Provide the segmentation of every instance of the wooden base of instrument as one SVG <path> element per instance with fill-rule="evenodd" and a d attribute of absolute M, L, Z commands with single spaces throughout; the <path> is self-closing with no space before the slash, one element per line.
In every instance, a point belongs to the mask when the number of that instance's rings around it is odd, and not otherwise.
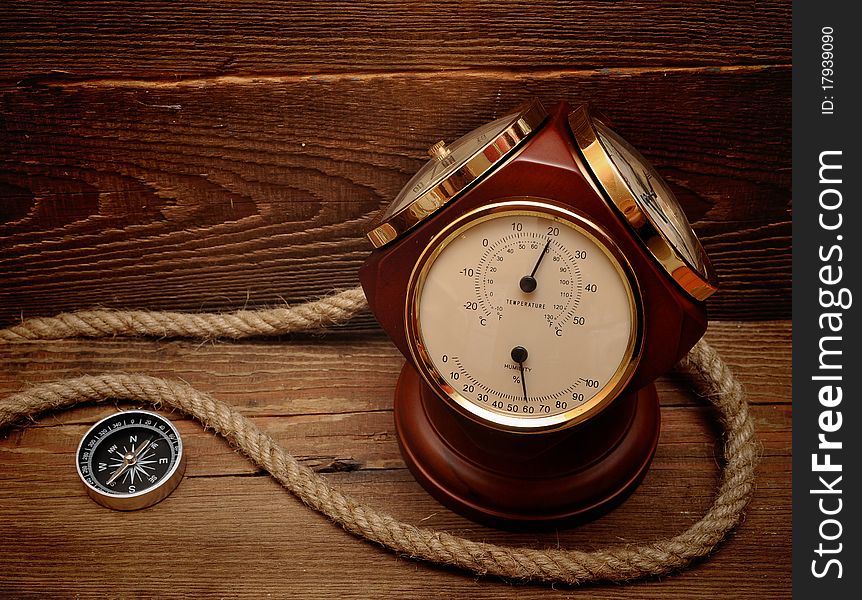
<path fill-rule="evenodd" d="M 597 416 L 584 423 L 559 432 L 528 434 L 499 431 L 473 421 L 457 413 L 432 391 L 408 362 L 402 370 L 396 389 L 394 410 L 398 438 L 405 461 L 416 478 L 431 495 L 451 509 L 481 523 L 512 529 L 559 527 L 592 518 L 614 506 L 631 492 L 643 478 L 656 449 L 660 427 L 658 396 L 652 383 L 636 392 L 617 398 Z"/>

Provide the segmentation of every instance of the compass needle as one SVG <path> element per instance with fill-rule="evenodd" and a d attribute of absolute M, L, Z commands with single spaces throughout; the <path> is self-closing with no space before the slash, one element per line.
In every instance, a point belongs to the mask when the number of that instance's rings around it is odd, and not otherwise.
<path fill-rule="evenodd" d="M 111 475 L 106 482 L 109 486 L 129 467 L 128 463 L 123 463 L 115 472 L 111 474 Z"/>

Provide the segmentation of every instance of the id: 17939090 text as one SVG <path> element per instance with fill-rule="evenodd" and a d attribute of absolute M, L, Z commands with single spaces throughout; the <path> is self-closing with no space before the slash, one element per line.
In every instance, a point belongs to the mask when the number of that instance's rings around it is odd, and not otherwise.
<path fill-rule="evenodd" d="M 821 102 L 821 115 L 830 115 L 834 114 L 836 100 L 834 91 L 836 86 L 835 69 L 835 35 L 834 28 L 830 26 L 825 26 L 821 28 L 821 86 L 823 94 L 823 99 Z"/>

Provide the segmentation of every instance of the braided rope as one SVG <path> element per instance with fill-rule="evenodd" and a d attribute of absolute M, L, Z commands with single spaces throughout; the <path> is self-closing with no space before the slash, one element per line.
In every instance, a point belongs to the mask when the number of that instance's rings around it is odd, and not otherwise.
<path fill-rule="evenodd" d="M 185 313 L 165 311 L 147 311 L 91 310 L 60 314 L 54 317 L 29 319 L 16 326 L 0 330 L 0 341 L 52 340 L 76 337 L 142 336 L 164 338 L 178 337 L 208 340 L 220 338 L 238 339 L 256 336 L 270 336 L 302 331 L 320 330 L 347 322 L 354 315 L 368 306 L 361 288 L 357 287 L 291 308 L 286 307 L 260 310 L 243 310 L 227 313 Z"/>
<path fill-rule="evenodd" d="M 515 579 L 576 584 L 604 581 L 624 581 L 673 572 L 708 554 L 739 522 L 753 492 L 754 471 L 759 451 L 743 388 L 716 352 L 702 340 L 679 365 L 718 410 L 726 435 L 725 464 L 713 505 L 701 519 L 678 535 L 639 545 L 620 545 L 592 552 L 572 550 L 538 550 L 476 542 L 432 529 L 416 527 L 363 504 L 330 485 L 325 478 L 297 462 L 270 437 L 232 407 L 184 383 L 140 375 L 112 374 L 79 377 L 40 385 L 0 400 L 0 430 L 43 411 L 67 408 L 80 403 L 125 399 L 178 409 L 218 432 L 311 508 L 324 514 L 353 534 L 378 543 L 398 553 L 434 563 L 455 566 L 479 575 L 493 575 Z M 164 331 L 182 331 L 181 335 L 200 335 L 185 325 L 176 328 L 168 322 L 178 313 L 146 313 L 148 319 L 132 318 L 125 313 L 110 313 L 117 318 L 106 318 L 105 311 L 90 311 L 22 324 L 0 332 L 0 339 L 31 339 L 56 322 L 70 335 L 114 335 L 131 331 L 136 335 L 165 335 Z M 256 327 L 280 333 L 345 321 L 366 306 L 358 288 L 317 302 L 290 309 L 292 324 L 281 322 L 269 311 L 241 311 L 228 316 L 231 325 L 204 331 L 204 337 L 214 337 L 213 331 L 236 331 L 243 337 Z M 195 323 L 212 323 L 225 315 L 182 315 L 203 318 Z M 99 325 L 94 327 L 91 317 L 97 312 Z"/>

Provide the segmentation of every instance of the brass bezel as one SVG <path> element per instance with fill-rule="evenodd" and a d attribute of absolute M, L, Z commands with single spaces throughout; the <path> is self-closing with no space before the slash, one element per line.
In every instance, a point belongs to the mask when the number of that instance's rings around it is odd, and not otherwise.
<path fill-rule="evenodd" d="M 631 378 L 641 356 L 643 336 L 642 304 L 639 285 L 629 262 L 604 230 L 588 218 L 539 198 L 527 197 L 513 197 L 472 210 L 454 221 L 431 240 L 414 266 L 408 285 L 405 315 L 405 329 L 412 358 L 424 380 L 458 412 L 474 420 L 497 429 L 520 433 L 538 433 L 564 429 L 578 424 L 599 413 L 619 394 Z M 589 400 L 579 406 L 560 414 L 546 417 L 524 417 L 501 414 L 481 407 L 463 396 L 449 385 L 436 368 L 424 348 L 419 320 L 420 314 L 419 300 L 428 272 L 436 259 L 454 239 L 464 231 L 490 219 L 504 216 L 527 215 L 548 218 L 572 228 L 591 239 L 608 257 L 623 282 L 628 296 L 632 326 L 628 344 L 619 366 L 607 384 Z"/>
<path fill-rule="evenodd" d="M 82 437 L 75 454 L 76 460 L 76 470 L 89 496 L 98 503 L 110 509 L 121 511 L 131 511 L 146 508 L 156 504 L 170 495 L 179 484 L 183 477 L 186 464 L 186 455 L 183 442 L 179 432 L 171 421 L 162 415 L 147 410 L 133 409 L 125 412 L 131 412 L 149 415 L 164 421 L 177 439 L 177 457 L 170 470 L 163 479 L 151 487 L 132 494 L 112 494 L 94 486 L 88 482 L 82 472 L 78 460 L 84 443 L 93 431 L 97 431 L 102 424 L 116 418 L 119 413 L 114 413 L 98 421 Z"/>
<path fill-rule="evenodd" d="M 632 191 L 598 138 L 593 122 L 596 117 L 591 114 L 587 105 L 581 105 L 569 114 L 569 125 L 582 155 L 596 179 L 597 183 L 652 256 L 681 288 L 696 300 L 703 301 L 717 291 L 717 278 L 710 261 L 696 235 L 694 236 L 706 273 L 702 273 L 690 263 L 655 223 L 647 211 L 643 210 L 638 199 Z M 638 152 L 645 165 L 650 165 Z"/>
<path fill-rule="evenodd" d="M 484 175 L 511 156 L 534 131 L 544 122 L 548 114 L 538 99 L 532 99 L 516 112 L 510 124 L 488 141 L 485 145 L 478 149 L 455 170 L 436 184 L 429 188 L 400 210 L 384 219 L 385 209 L 372 222 L 370 231 L 366 234 L 374 247 L 379 248 L 393 241 L 429 217 L 475 183 Z"/>

